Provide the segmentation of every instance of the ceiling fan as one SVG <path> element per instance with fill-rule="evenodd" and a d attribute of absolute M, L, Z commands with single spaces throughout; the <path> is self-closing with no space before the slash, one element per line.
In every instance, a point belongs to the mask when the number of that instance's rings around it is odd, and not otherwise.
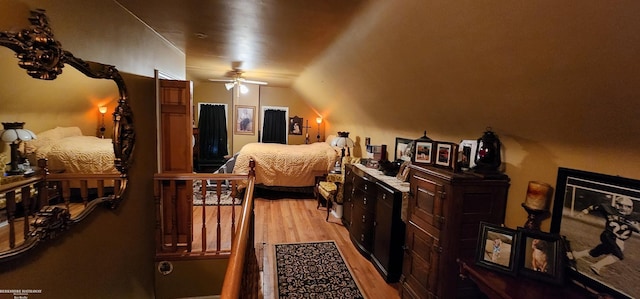
<path fill-rule="evenodd" d="M 248 88 L 242 84 L 248 84 L 267 85 L 268 83 L 263 81 L 247 80 L 242 76 L 244 72 L 242 69 L 240 69 L 241 62 L 232 62 L 232 70 L 228 71 L 225 75 L 225 77 L 229 77 L 231 79 L 209 79 L 209 81 L 218 82 L 225 82 L 225 89 L 230 90 L 236 86 L 238 86 L 238 92 L 244 93 L 248 93 Z"/>

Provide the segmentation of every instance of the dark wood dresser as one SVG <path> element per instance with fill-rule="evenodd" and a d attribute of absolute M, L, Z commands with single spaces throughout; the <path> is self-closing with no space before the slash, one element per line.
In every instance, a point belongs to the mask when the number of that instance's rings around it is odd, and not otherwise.
<path fill-rule="evenodd" d="M 472 173 L 455 173 L 449 170 L 426 166 L 422 167 L 412 165 L 410 171 L 410 185 L 408 215 L 400 292 L 401 298 L 473 298 L 478 292 L 469 280 L 460 280 L 457 259 L 461 257 L 473 258 L 475 251 L 480 221 L 499 224 L 504 221 L 506 200 L 509 186 L 509 178 L 504 174 L 484 175 Z"/>
<path fill-rule="evenodd" d="M 345 169 L 345 177 L 343 191 L 343 223 L 348 228 L 351 240 L 362 255 L 370 259 L 375 267 L 387 282 L 397 282 L 401 276 L 405 228 L 405 224 L 402 219 L 403 194 L 406 202 L 409 187 L 393 177 L 385 176 L 381 172 L 356 164 L 346 164 Z"/>

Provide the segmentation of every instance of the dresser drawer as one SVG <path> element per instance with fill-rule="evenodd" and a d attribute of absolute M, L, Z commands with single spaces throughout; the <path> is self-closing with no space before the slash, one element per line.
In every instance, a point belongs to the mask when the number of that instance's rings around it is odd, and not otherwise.
<path fill-rule="evenodd" d="M 417 227 L 410 222 L 406 230 L 406 246 L 403 269 L 403 274 L 408 284 L 415 290 L 421 290 L 420 293 L 428 289 L 433 293 L 437 293 L 438 283 L 438 276 L 440 260 L 440 256 L 442 252 L 438 239 Z"/>
<path fill-rule="evenodd" d="M 355 176 L 354 182 L 354 188 L 361 190 L 366 193 L 373 191 L 375 191 L 376 187 L 376 183 L 375 182 L 370 180 L 367 176 Z"/>
<path fill-rule="evenodd" d="M 352 217 L 350 229 L 350 234 L 352 238 L 364 251 L 368 255 L 371 253 L 373 245 L 373 241 L 374 213 L 366 211 L 358 207 L 354 207 L 352 211 Z"/>
<path fill-rule="evenodd" d="M 440 230 L 445 222 L 445 218 L 443 214 L 444 202 L 447 198 L 446 189 L 444 185 L 430 178 L 422 176 L 417 172 L 410 178 L 411 190 L 411 196 L 409 197 L 410 215 L 411 220 L 417 223 L 421 227 L 425 228 L 429 226 L 436 230 Z"/>

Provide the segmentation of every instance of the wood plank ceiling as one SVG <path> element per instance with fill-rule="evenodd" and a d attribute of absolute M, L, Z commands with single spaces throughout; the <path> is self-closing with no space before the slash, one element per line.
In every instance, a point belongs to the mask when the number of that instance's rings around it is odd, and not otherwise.
<path fill-rule="evenodd" d="M 246 79 L 266 81 L 273 86 L 290 86 L 301 72 L 334 41 L 368 0 L 314 0 L 296 1 L 274 0 L 209 0 L 205 1 L 193 0 L 174 1 L 170 0 L 162 0 L 151 2 L 140 0 L 116 0 L 125 8 L 186 54 L 186 72 L 189 80 L 223 79 L 232 66 L 232 62 L 241 62 L 240 68 L 245 71 L 244 75 Z"/>

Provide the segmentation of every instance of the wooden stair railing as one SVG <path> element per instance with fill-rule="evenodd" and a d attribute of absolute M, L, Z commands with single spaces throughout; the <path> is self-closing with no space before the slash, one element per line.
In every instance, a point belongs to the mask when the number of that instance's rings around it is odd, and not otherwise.
<path fill-rule="evenodd" d="M 254 246 L 254 237 L 255 233 L 254 222 L 254 205 L 255 163 L 252 159 L 250 163 L 250 173 L 246 174 L 173 173 L 159 173 L 154 175 L 154 195 L 156 203 L 156 260 L 177 260 L 225 257 L 229 259 L 222 288 L 221 298 L 257 298 L 259 286 L 259 267 Z M 200 180 L 202 184 L 202 195 L 206 192 L 206 181 L 216 181 L 216 192 L 220 197 L 220 187 L 222 182 L 228 181 L 233 193 L 239 185 L 243 186 L 244 191 L 242 206 L 237 222 L 233 213 L 229 223 L 223 223 L 231 227 L 231 245 L 229 249 L 221 248 L 221 235 L 220 205 L 208 207 L 203 204 L 201 234 L 202 248 L 193 248 L 191 244 L 195 230 L 193 228 L 193 201 L 188 189 L 192 182 Z M 217 208 L 216 219 L 208 222 L 216 224 L 216 240 L 214 248 L 208 248 L 206 239 L 208 229 L 205 211 L 209 208 Z M 189 233 L 185 240 L 181 240 L 179 232 L 180 226 L 184 224 L 184 216 L 190 219 L 186 220 Z M 190 213 L 186 215 L 181 212 L 185 204 Z"/>
<path fill-rule="evenodd" d="M 245 195 L 242 212 L 239 223 L 235 239 L 233 241 L 231 252 L 223 284 L 221 296 L 222 299 L 249 298 L 258 298 L 259 280 L 259 267 L 255 250 L 255 225 L 254 202 L 253 194 L 254 192 L 255 170 L 255 163 L 252 159 L 250 163 L 249 183 Z"/>

